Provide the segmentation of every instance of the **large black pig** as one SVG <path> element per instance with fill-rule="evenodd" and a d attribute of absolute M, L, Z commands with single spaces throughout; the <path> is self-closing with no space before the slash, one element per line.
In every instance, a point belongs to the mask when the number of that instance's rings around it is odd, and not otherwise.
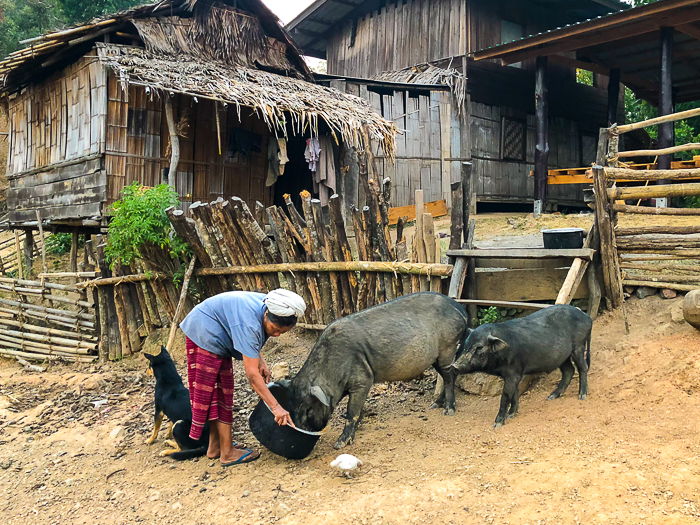
<path fill-rule="evenodd" d="M 459 304 L 447 297 L 437 293 L 425 292 L 404 296 L 335 321 L 324 330 L 298 374 L 287 385 L 290 390 L 292 416 L 296 424 L 307 430 L 318 431 L 325 427 L 334 409 L 343 397 L 348 395 L 347 424 L 334 447 L 339 448 L 352 443 L 368 393 L 374 383 L 413 379 L 433 365 L 444 381 L 444 390 L 435 404 L 444 408 L 445 414 L 455 414 L 454 390 L 455 371 L 451 367 L 458 347 L 463 341 L 467 325 L 466 316 Z"/>
<path fill-rule="evenodd" d="M 452 366 L 460 373 L 483 372 L 503 378 L 504 384 L 499 410 L 494 426 L 499 427 L 509 418 L 516 415 L 519 407 L 519 384 L 524 374 L 547 373 L 559 368 L 562 374 L 561 381 L 547 399 L 556 399 L 564 393 L 573 376 L 575 364 L 579 374 L 579 399 L 585 399 L 588 391 L 587 374 L 590 363 L 590 345 L 592 321 L 589 316 L 577 308 L 567 305 L 556 305 L 539 311 L 526 317 L 495 324 L 486 324 L 469 331 L 461 353 Z"/>

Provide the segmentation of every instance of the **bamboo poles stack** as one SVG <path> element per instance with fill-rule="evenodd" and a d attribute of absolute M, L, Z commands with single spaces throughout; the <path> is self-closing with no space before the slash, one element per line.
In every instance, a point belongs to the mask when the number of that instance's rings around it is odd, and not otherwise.
<path fill-rule="evenodd" d="M 638 155 L 662 155 L 696 148 L 694 143 L 665 149 L 624 152 L 618 152 L 619 135 L 640 128 L 678 120 L 700 114 L 700 110 L 694 109 L 627 125 L 601 129 L 599 145 L 598 165 L 593 168 L 596 203 L 596 222 L 600 237 L 600 249 L 606 296 L 614 307 L 620 305 L 623 297 L 622 286 L 635 287 L 640 286 L 685 291 L 700 288 L 700 226 L 671 226 L 650 224 L 639 227 L 618 227 L 617 222 L 618 213 L 624 213 L 663 216 L 691 216 L 700 214 L 700 210 L 692 208 L 652 208 L 626 204 L 625 200 L 636 200 L 700 195 L 700 183 L 674 183 L 681 179 L 700 174 L 700 170 L 631 170 L 618 166 L 618 159 Z M 617 179 L 632 179 L 646 185 L 617 187 Z"/>
<path fill-rule="evenodd" d="M 17 230 L 17 239 L 12 231 L 0 232 L 0 275 L 8 276 L 19 273 L 18 261 L 22 259 L 22 255 L 17 253 L 17 242 L 21 247 L 24 243 L 25 231 Z M 37 232 L 33 232 L 34 238 L 33 248 L 34 247 L 35 255 L 38 255 L 43 246 L 43 241 Z"/>
<path fill-rule="evenodd" d="M 332 195 L 326 209 L 306 191 L 301 192 L 301 210 L 297 209 L 289 195 L 285 195 L 285 207 L 271 206 L 265 209 L 257 202 L 254 214 L 241 198 L 219 199 L 210 203 L 193 202 L 187 214 L 174 208 L 166 210 L 175 230 L 191 247 L 199 262 L 199 269 L 195 271 L 201 289 L 209 296 L 226 290 L 238 289 L 265 292 L 283 285 L 303 296 L 309 307 L 301 322 L 304 327 L 323 327 L 338 318 L 422 288 L 440 290 L 442 277 L 449 276 L 452 266 L 439 263 L 439 245 L 432 229 L 432 216 L 420 214 L 426 224 L 414 245 L 421 245 L 427 254 L 420 264 L 409 261 L 407 243 L 403 234 L 404 220 L 399 222 L 395 239 L 390 235 L 388 211 L 391 189 L 389 178 L 381 182 L 369 180 L 365 192 L 367 203 L 362 210 L 354 208 L 347 211 L 348 221 L 352 222 L 356 247 L 353 254 L 340 196 Z"/>

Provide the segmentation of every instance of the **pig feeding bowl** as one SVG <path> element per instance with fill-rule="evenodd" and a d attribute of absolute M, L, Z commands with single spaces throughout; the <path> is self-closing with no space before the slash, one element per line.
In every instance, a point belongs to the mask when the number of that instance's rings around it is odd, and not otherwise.
<path fill-rule="evenodd" d="M 288 459 L 303 459 L 310 454 L 322 434 L 318 432 L 312 432 L 286 425 L 282 426 L 277 424 L 271 411 L 261 399 L 249 417 L 249 425 L 252 433 L 260 443 L 272 452 Z M 288 393 L 286 388 L 276 383 L 270 383 L 268 387 L 279 403 L 287 410 L 291 412 L 289 404 Z"/>

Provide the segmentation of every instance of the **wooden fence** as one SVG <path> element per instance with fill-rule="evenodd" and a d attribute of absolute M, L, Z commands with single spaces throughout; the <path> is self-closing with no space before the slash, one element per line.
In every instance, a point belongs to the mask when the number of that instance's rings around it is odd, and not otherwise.
<path fill-rule="evenodd" d="M 391 188 L 389 178 L 381 184 L 369 179 L 366 191 L 368 205 L 362 209 L 352 208 L 345 213 L 339 195 L 332 195 L 327 211 L 305 191 L 301 193 L 302 211 L 298 210 L 287 195 L 285 207 L 273 206 L 266 208 L 258 202 L 252 210 L 241 198 L 219 199 L 209 204 L 198 202 L 192 204 L 187 213 L 174 208 L 167 210 L 175 231 L 189 243 L 201 266 L 195 272 L 206 295 L 237 289 L 265 292 L 281 286 L 298 292 L 309 305 L 300 325 L 309 328 L 321 328 L 338 318 L 411 292 L 426 290 L 442 291 L 442 279 L 450 275 L 453 266 L 440 263 L 440 242 L 435 234 L 432 216 L 422 211 L 422 192 L 418 191 L 418 218 L 411 254 L 404 234 L 405 220 L 400 218 L 395 235 L 390 234 L 388 208 Z"/>
<path fill-rule="evenodd" d="M 658 150 L 618 151 L 619 135 L 636 129 L 675 121 L 700 115 L 700 108 L 635 123 L 601 129 L 597 165 L 593 168 L 596 222 L 600 240 L 600 250 L 603 273 L 604 294 L 612 307 L 619 307 L 624 301 L 623 286 L 644 286 L 685 291 L 700 288 L 700 208 L 655 208 L 639 206 L 642 199 L 693 196 L 700 195 L 700 183 L 673 183 L 677 180 L 700 176 L 700 168 L 665 170 L 632 170 L 621 165 L 620 159 L 637 156 L 664 155 L 700 148 L 699 144 L 687 144 Z M 661 216 L 698 216 L 698 223 L 690 226 L 671 226 L 655 223 L 654 218 Z M 641 214 L 649 217 L 644 226 L 634 227 L 620 227 L 617 223 L 618 213 Z M 617 186 L 617 182 L 623 179 L 637 181 L 643 185 Z M 635 204 L 625 204 L 627 200 L 639 201 Z"/>

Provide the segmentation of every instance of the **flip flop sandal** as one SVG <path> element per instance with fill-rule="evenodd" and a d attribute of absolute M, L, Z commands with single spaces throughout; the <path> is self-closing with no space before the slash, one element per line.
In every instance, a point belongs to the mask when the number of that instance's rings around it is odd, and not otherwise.
<path fill-rule="evenodd" d="M 240 464 L 252 462 L 260 457 L 260 453 L 255 451 L 252 449 L 242 449 L 248 451 L 236 460 L 231 462 L 223 463 L 222 464 L 223 467 L 227 467 Z"/>

